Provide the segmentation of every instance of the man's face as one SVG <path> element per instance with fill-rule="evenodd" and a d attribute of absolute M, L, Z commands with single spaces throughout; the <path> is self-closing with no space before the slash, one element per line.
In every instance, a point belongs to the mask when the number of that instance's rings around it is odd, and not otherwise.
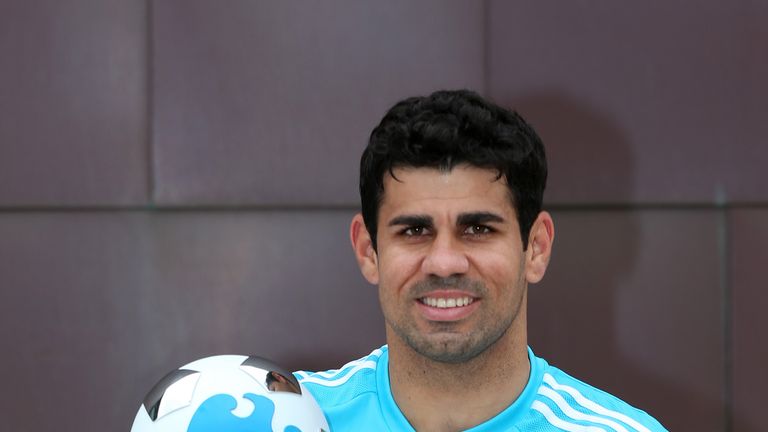
<path fill-rule="evenodd" d="M 509 329 L 525 332 L 525 303 L 527 284 L 525 274 L 526 254 L 523 249 L 515 210 L 504 178 L 497 178 L 496 171 L 461 165 L 448 172 L 427 168 L 399 168 L 394 170 L 395 179 L 386 173 L 384 183 L 384 197 L 379 212 L 377 268 L 380 301 L 388 328 L 388 337 L 397 337 L 421 355 L 436 361 L 456 363 L 474 358 L 507 334 Z"/>

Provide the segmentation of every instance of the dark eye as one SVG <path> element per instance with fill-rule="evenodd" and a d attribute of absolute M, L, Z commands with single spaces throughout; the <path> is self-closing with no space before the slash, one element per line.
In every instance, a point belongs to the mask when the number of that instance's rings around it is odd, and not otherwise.
<path fill-rule="evenodd" d="M 427 232 L 426 228 L 422 226 L 412 226 L 414 227 L 409 227 L 402 231 L 402 234 L 406 236 L 421 236 L 426 234 Z"/>
<path fill-rule="evenodd" d="M 492 230 L 490 227 L 483 225 L 469 225 L 465 230 L 465 234 L 472 235 L 479 235 L 488 234 L 492 232 Z"/>

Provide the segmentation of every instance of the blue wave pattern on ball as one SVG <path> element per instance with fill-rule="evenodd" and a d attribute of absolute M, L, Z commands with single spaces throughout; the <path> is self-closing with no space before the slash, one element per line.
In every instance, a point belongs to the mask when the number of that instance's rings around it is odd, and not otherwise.
<path fill-rule="evenodd" d="M 187 432 L 272 432 L 272 420 L 274 416 L 275 406 L 273 401 L 266 397 L 250 393 L 246 393 L 243 397 L 253 402 L 255 407 L 250 416 L 242 418 L 231 413 L 237 406 L 237 401 L 233 396 L 226 394 L 214 395 L 202 403 L 191 419 Z M 292 426 L 287 426 L 283 432 L 302 432 L 299 428 Z"/>

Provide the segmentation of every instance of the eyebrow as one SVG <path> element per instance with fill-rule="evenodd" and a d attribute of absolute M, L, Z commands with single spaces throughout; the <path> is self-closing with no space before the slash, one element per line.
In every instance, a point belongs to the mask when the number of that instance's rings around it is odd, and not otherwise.
<path fill-rule="evenodd" d="M 410 226 L 433 226 L 433 217 L 426 215 L 401 215 L 396 217 L 389 221 L 388 225 L 391 226 L 405 225 Z"/>
<path fill-rule="evenodd" d="M 465 226 L 479 224 L 485 224 L 491 222 L 501 223 L 505 222 L 505 219 L 499 215 L 489 212 L 472 212 L 470 213 L 463 213 L 458 216 L 457 220 L 457 224 L 461 226 Z"/>
<path fill-rule="evenodd" d="M 468 213 L 460 213 L 457 219 L 457 225 L 463 226 L 470 225 L 491 223 L 489 222 L 501 223 L 506 222 L 504 218 L 494 213 L 488 212 L 470 212 Z M 409 226 L 433 226 L 433 217 L 426 215 L 400 215 L 389 221 L 388 226 L 395 226 L 404 225 Z"/>

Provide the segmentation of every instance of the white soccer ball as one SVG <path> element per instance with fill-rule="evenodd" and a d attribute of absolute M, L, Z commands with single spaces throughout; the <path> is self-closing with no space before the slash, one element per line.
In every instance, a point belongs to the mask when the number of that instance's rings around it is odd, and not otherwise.
<path fill-rule="evenodd" d="M 221 355 L 201 359 L 188 364 L 170 373 L 160 380 L 146 396 L 136 416 L 130 432 L 312 432 L 329 431 L 329 426 L 321 409 L 309 392 L 292 375 L 268 360 L 256 356 Z"/>

